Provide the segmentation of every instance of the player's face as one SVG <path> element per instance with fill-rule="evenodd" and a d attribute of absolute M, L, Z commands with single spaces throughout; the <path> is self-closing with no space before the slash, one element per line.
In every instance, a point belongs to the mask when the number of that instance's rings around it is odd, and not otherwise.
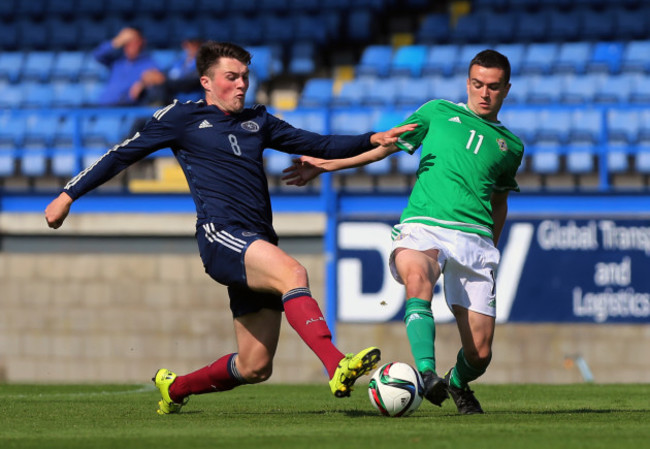
<path fill-rule="evenodd" d="M 249 86 L 249 70 L 248 66 L 233 58 L 221 58 L 218 63 L 213 66 L 210 77 L 206 76 L 201 76 L 201 82 L 206 92 L 206 100 L 208 104 L 217 106 L 218 108 L 227 113 L 239 113 L 244 109 L 245 96 Z"/>
<path fill-rule="evenodd" d="M 468 106 L 474 113 L 487 120 L 496 122 L 498 113 L 510 89 L 510 83 L 506 83 L 504 79 L 504 71 L 499 68 L 487 68 L 475 64 L 470 69 L 467 83 L 468 101 Z"/>

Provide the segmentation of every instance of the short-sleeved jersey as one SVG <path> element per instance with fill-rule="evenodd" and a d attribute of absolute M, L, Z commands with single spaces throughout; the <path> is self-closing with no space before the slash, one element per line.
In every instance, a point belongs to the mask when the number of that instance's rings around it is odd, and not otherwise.
<path fill-rule="evenodd" d="M 103 183 L 130 165 L 159 149 L 171 148 L 185 175 L 195 204 L 199 223 L 208 220 L 216 223 L 236 224 L 248 229 L 273 236 L 271 205 L 267 179 L 264 170 L 263 152 L 267 147 L 288 153 L 310 155 L 328 159 L 351 157 L 371 148 L 370 133 L 354 136 L 325 136 L 296 128 L 267 112 L 266 107 L 259 105 L 245 109 L 240 114 L 228 114 L 202 100 L 197 102 L 173 103 L 156 111 L 142 130 L 111 149 L 92 165 L 70 180 L 63 190 L 76 199 Z"/>
<path fill-rule="evenodd" d="M 422 144 L 422 149 L 416 182 L 409 198 L 408 204 L 401 217 L 401 222 L 417 222 L 475 233 L 492 237 L 493 220 L 490 200 L 492 191 L 519 190 L 515 177 L 523 156 L 523 143 L 500 123 L 487 121 L 473 113 L 464 103 L 456 104 L 443 100 L 433 100 L 423 105 L 402 123 L 416 123 L 419 127 L 399 137 L 398 146 L 411 154 Z"/>

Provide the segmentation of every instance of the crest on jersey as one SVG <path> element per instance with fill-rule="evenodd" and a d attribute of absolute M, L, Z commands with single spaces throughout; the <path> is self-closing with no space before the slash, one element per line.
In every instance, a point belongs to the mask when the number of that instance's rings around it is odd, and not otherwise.
<path fill-rule="evenodd" d="M 501 139 L 497 139 L 497 143 L 501 151 L 504 152 L 508 150 L 507 144 L 505 140 L 500 138 Z"/>
<path fill-rule="evenodd" d="M 252 132 L 258 132 L 260 128 L 258 124 L 252 121 L 246 121 L 241 124 L 241 127 L 246 130 Z"/>

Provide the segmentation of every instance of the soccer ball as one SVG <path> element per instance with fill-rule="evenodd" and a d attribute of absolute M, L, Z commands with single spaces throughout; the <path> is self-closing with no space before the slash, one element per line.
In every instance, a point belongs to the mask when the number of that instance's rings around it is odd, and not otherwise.
<path fill-rule="evenodd" d="M 419 407 L 422 402 L 424 389 L 422 379 L 418 371 L 408 364 L 401 362 L 394 362 L 385 364 L 376 370 L 372 376 L 369 384 L 368 391 L 371 404 L 384 416 L 399 417 L 409 415 Z"/>

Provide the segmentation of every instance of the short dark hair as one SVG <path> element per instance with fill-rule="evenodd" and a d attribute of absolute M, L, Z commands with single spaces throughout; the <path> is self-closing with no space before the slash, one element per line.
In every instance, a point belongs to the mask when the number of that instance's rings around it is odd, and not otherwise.
<path fill-rule="evenodd" d="M 196 58 L 196 65 L 199 76 L 210 76 L 209 72 L 212 66 L 218 62 L 220 58 L 232 58 L 237 60 L 246 65 L 250 65 L 252 56 L 249 52 L 237 44 L 226 42 L 217 42 L 209 40 L 203 43 L 198 52 Z"/>
<path fill-rule="evenodd" d="M 494 50 L 487 49 L 478 53 L 471 61 L 468 70 L 468 74 L 472 67 L 472 66 L 477 65 L 488 68 L 499 68 L 504 71 L 505 83 L 509 83 L 511 74 L 511 67 L 508 58 L 504 55 Z"/>

